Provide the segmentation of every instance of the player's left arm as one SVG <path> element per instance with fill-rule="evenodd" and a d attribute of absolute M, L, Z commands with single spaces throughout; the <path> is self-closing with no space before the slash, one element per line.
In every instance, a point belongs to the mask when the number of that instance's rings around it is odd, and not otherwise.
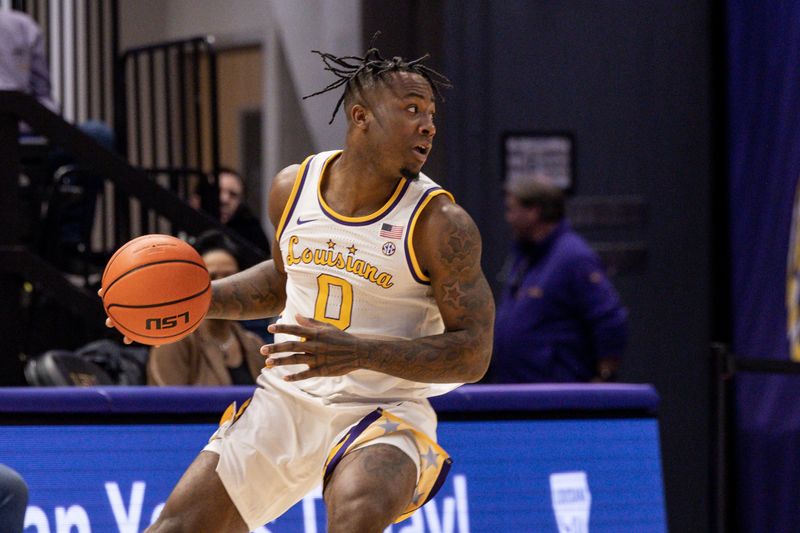
<path fill-rule="evenodd" d="M 421 267 L 430 278 L 431 286 L 445 326 L 444 334 L 413 340 L 411 351 L 416 353 L 416 370 L 424 379 L 413 379 L 425 382 L 455 381 L 474 382 L 482 378 L 487 370 L 491 356 L 495 308 L 492 293 L 481 268 L 481 236 L 474 222 L 464 209 L 451 201 L 443 194 L 432 200 L 420 217 L 413 239 L 416 255 Z"/>
<path fill-rule="evenodd" d="M 421 268 L 429 275 L 434 296 L 443 318 L 445 331 L 441 334 L 405 341 L 384 341 L 361 339 L 321 322 L 298 316 L 298 325 L 278 324 L 270 325 L 270 332 L 293 334 L 303 339 L 265 346 L 261 353 L 267 356 L 284 352 L 299 352 L 288 356 L 268 357 L 267 367 L 307 363 L 309 369 L 287 377 L 290 382 L 312 377 L 342 375 L 361 368 L 377 371 L 414 381 L 436 383 L 475 382 L 485 374 L 491 354 L 494 313 L 493 297 L 480 266 L 481 244 L 479 232 L 473 221 L 462 208 L 440 195 L 431 201 L 419 219 L 413 242 Z"/>

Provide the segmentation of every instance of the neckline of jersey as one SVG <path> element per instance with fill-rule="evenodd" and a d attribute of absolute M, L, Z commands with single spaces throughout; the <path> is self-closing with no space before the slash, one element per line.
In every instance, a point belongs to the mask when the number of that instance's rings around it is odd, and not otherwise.
<path fill-rule="evenodd" d="M 354 224 L 361 225 L 375 221 L 379 219 L 389 211 L 397 202 L 406 189 L 410 181 L 405 178 L 401 178 L 391 196 L 384 205 L 374 212 L 366 215 L 355 217 L 351 217 L 339 214 L 326 203 L 322 194 L 322 183 L 326 176 L 326 172 L 330 164 L 342 154 L 342 149 L 328 157 L 323 165 L 317 185 L 317 196 L 319 204 L 323 212 L 331 219 L 347 224 Z"/>

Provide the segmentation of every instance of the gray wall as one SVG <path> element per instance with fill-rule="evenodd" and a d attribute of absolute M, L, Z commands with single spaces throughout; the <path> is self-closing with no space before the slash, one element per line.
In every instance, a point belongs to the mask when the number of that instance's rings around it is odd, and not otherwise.
<path fill-rule="evenodd" d="M 361 4 L 357 0 L 120 0 L 120 49 L 201 35 L 213 35 L 220 47 L 241 44 L 261 44 L 264 58 L 264 79 L 260 81 L 264 86 L 263 173 L 266 178 L 262 192 L 261 204 L 266 205 L 269 185 L 273 176 L 286 165 L 301 162 L 309 153 L 342 147 L 344 134 L 344 120 L 328 125 L 328 118 L 338 97 L 332 93 L 303 101 L 300 96 L 320 90 L 334 79 L 324 68 L 322 61 L 310 51 L 315 49 L 340 54 L 352 54 L 361 52 Z M 270 223 L 263 212 L 262 223 L 271 237 Z"/>
<path fill-rule="evenodd" d="M 676 1 L 672 2 L 563 0 L 558 2 L 445 0 L 443 37 L 445 72 L 455 84 L 446 101 L 447 123 L 439 125 L 447 145 L 447 176 L 441 179 L 477 221 L 484 238 L 484 268 L 491 279 L 501 268 L 509 243 L 502 213 L 500 136 L 506 130 L 559 130 L 572 132 L 576 140 L 576 196 L 633 195 L 643 200 L 646 214 L 643 223 L 623 228 L 587 230 L 589 239 L 645 243 L 647 260 L 638 270 L 620 273 L 613 279 L 631 314 L 631 341 L 621 372 L 623 381 L 654 383 L 662 397 L 661 424 L 667 504 L 671 531 L 703 531 L 707 526 L 708 454 L 708 411 L 706 359 L 710 327 L 710 132 L 708 16 L 705 2 Z"/>

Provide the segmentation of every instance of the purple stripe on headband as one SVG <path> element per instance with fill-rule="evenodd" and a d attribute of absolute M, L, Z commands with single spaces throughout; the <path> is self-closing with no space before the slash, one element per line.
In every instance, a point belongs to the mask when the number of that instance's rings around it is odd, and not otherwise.
<path fill-rule="evenodd" d="M 383 410 L 380 407 L 363 418 L 339 441 L 345 440 L 345 444 L 341 446 L 334 456 L 330 461 L 326 467 L 324 475 L 324 483 L 327 483 L 329 477 L 333 472 L 335 468 L 345 454 L 347 450 L 360 435 L 374 422 L 382 416 Z"/>
<path fill-rule="evenodd" d="M 422 280 L 417 274 L 412 264 L 410 253 L 410 243 L 412 236 L 411 226 L 414 218 L 417 214 L 423 202 L 434 192 L 443 188 L 439 187 L 432 187 L 424 192 L 422 196 L 412 212 L 407 225 L 409 229 L 407 232 L 404 243 L 405 257 L 409 270 L 415 280 L 419 283 L 425 285 L 430 285 L 429 281 Z"/>
<path fill-rule="evenodd" d="M 390 206 L 378 217 L 369 219 L 370 220 L 359 222 L 350 222 L 342 220 L 327 211 L 322 204 L 318 196 L 318 201 L 321 211 L 331 220 L 337 223 L 348 226 L 365 226 L 376 222 L 386 217 L 397 205 L 405 195 L 410 185 L 411 180 L 404 178 L 404 183 L 400 192 Z"/>

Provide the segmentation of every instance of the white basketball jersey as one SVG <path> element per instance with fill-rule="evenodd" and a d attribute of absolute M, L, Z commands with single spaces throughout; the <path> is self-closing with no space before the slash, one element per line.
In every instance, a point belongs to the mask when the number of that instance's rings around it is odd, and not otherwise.
<path fill-rule="evenodd" d="M 412 234 L 419 215 L 431 199 L 441 194 L 453 197 L 422 173 L 417 180 L 402 179 L 385 205 L 368 216 L 348 217 L 335 213 L 322 198 L 320 183 L 330 163 L 340 155 L 342 151 L 330 151 L 311 156 L 302 164 L 276 232 L 287 276 L 285 308 L 279 319 L 279 323 L 295 323 L 297 314 L 330 323 L 354 336 L 384 340 L 405 340 L 443 333 L 444 325 L 427 276 L 421 269 L 414 254 Z M 305 392 L 334 401 L 366 399 L 398 400 L 434 396 L 456 388 L 460 383 L 432 384 L 409 381 L 385 374 L 361 369 L 343 376 L 314 378 L 295 382 Z M 307 367 L 298 365 L 263 370 L 281 375 L 295 373 Z M 293 338 L 287 335 L 276 335 L 276 343 Z"/>

